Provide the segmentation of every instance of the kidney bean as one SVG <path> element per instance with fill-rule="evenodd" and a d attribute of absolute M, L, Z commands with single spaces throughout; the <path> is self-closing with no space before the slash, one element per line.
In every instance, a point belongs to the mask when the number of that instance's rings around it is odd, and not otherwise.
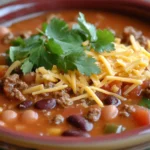
<path fill-rule="evenodd" d="M 105 99 L 104 99 L 103 103 L 106 105 L 112 105 L 119 106 L 121 103 L 121 101 L 117 98 L 113 96 L 109 96 Z"/>
<path fill-rule="evenodd" d="M 66 130 L 68 131 L 64 131 L 62 134 L 62 136 L 66 136 L 79 137 L 91 137 L 89 136 L 91 135 L 86 132 L 82 131 L 78 130 L 80 131 L 76 130 Z"/>
<path fill-rule="evenodd" d="M 33 102 L 31 100 L 28 100 L 24 101 L 21 103 L 17 105 L 17 108 L 21 110 L 23 110 L 29 108 L 31 105 L 32 107 Z"/>
<path fill-rule="evenodd" d="M 106 97 L 106 95 L 100 92 L 96 91 L 96 93 L 95 93 L 99 99 L 104 100 Z"/>
<path fill-rule="evenodd" d="M 72 115 L 68 117 L 67 120 L 70 124 L 84 131 L 91 131 L 93 128 L 93 124 L 87 120 L 83 117 L 79 115 Z"/>
<path fill-rule="evenodd" d="M 53 109 L 56 105 L 56 100 L 52 98 L 53 99 L 46 99 L 38 101 L 35 103 L 35 108 L 40 109 Z"/>

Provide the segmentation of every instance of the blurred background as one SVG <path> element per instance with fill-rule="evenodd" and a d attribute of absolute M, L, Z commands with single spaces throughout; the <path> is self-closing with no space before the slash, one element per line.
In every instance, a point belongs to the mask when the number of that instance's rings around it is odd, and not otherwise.
<path fill-rule="evenodd" d="M 7 4 L 5 3 L 11 2 L 16 0 L 0 0 L 0 5 Z"/>

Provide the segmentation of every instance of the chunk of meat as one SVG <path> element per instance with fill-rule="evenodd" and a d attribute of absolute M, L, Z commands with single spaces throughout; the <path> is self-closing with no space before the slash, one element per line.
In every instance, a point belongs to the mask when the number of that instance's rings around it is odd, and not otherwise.
<path fill-rule="evenodd" d="M 122 37 L 122 42 L 128 44 L 130 44 L 130 37 L 129 39 L 130 35 L 133 35 L 138 42 L 143 46 L 146 48 L 147 48 L 148 44 L 148 38 L 143 35 L 142 31 L 137 30 L 131 26 L 127 26 L 126 28 L 125 26 Z"/>
<path fill-rule="evenodd" d="M 57 103 L 63 107 L 65 107 L 73 104 L 73 101 L 70 100 L 70 95 L 64 90 L 60 91 L 54 93 L 57 100 Z"/>
<path fill-rule="evenodd" d="M 10 44 L 11 41 L 15 39 L 15 37 L 13 33 L 11 32 L 10 32 L 4 36 L 3 39 L 3 43 L 6 44 Z"/>
<path fill-rule="evenodd" d="M 64 122 L 64 117 L 61 115 L 59 114 L 55 116 L 53 120 L 56 125 L 58 125 Z"/>
<path fill-rule="evenodd" d="M 119 115 L 126 117 L 129 117 L 131 113 L 135 112 L 136 110 L 134 106 L 133 105 L 129 105 L 125 104 L 122 108 L 120 112 L 119 111 Z"/>
<path fill-rule="evenodd" d="M 95 122 L 99 120 L 101 115 L 101 109 L 97 108 L 90 108 L 87 115 L 87 119 L 90 121 Z"/>
<path fill-rule="evenodd" d="M 10 76 L 5 78 L 3 82 L 3 89 L 7 97 L 14 99 L 17 99 L 21 101 L 25 101 L 26 99 L 24 95 L 23 95 L 21 91 L 28 87 L 28 85 L 24 82 L 19 79 L 19 75 L 15 74 L 11 75 Z"/>
<path fill-rule="evenodd" d="M 25 32 L 18 33 L 14 33 L 10 32 L 4 36 L 3 41 L 4 44 L 10 44 L 11 42 L 12 41 L 18 38 L 19 37 L 24 38 L 22 39 L 26 39 L 30 37 L 31 37 L 32 33 L 31 31 L 23 31 Z"/>

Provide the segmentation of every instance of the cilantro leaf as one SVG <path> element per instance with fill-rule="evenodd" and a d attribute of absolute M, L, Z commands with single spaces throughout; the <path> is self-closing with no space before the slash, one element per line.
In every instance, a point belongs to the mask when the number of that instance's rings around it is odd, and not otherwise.
<path fill-rule="evenodd" d="M 80 57 L 84 56 L 84 52 L 80 52 L 74 51 L 76 52 L 71 53 L 68 55 L 64 57 L 59 58 L 58 60 L 58 64 L 57 65 L 59 68 L 64 70 L 64 72 L 67 72 L 69 70 L 73 70 L 77 69 L 77 65 L 76 67 L 75 63 Z"/>
<path fill-rule="evenodd" d="M 11 61 L 14 62 L 16 60 L 20 60 L 24 59 L 28 56 L 29 52 L 28 48 L 23 48 L 22 46 L 18 46 L 14 47 L 16 46 L 11 46 L 9 52 L 9 56 Z"/>
<path fill-rule="evenodd" d="M 18 38 L 12 41 L 11 43 L 13 46 L 17 46 L 24 45 L 24 40 L 20 37 L 18 37 Z"/>
<path fill-rule="evenodd" d="M 57 40 L 61 40 L 64 39 L 65 36 L 69 29 L 67 24 L 66 22 L 62 20 L 57 18 L 53 18 L 49 24 L 48 23 L 47 27 L 45 31 L 45 35 L 50 39 L 53 38 Z"/>
<path fill-rule="evenodd" d="M 48 43 L 49 49 L 51 52 L 59 55 L 63 53 L 65 55 L 67 55 L 75 51 L 83 51 L 83 48 L 81 44 L 83 41 L 79 34 L 75 31 L 69 30 L 68 26 L 64 21 L 57 18 L 53 18 L 50 23 L 50 25 L 49 23 L 45 32 L 45 34 L 48 38 L 49 39 Z"/>
<path fill-rule="evenodd" d="M 93 48 L 94 46 L 95 51 L 102 52 L 106 51 L 108 52 L 114 50 L 114 44 L 112 43 L 114 40 L 114 36 L 111 31 L 105 29 L 103 30 L 97 30 L 97 39 L 95 43 L 92 43 Z"/>
<path fill-rule="evenodd" d="M 63 51 L 60 45 L 56 42 L 55 41 L 54 39 L 49 39 L 47 43 L 47 46 L 49 50 L 50 51 L 55 54 L 61 55 L 63 52 Z"/>
<path fill-rule="evenodd" d="M 97 40 L 96 29 L 96 27 L 94 25 L 87 22 L 86 21 L 85 17 L 83 16 L 85 15 L 80 12 L 79 14 L 78 21 L 78 25 L 75 27 L 74 25 L 74 29 L 79 29 L 80 31 L 85 33 L 87 38 L 88 39 L 93 42 Z"/>
<path fill-rule="evenodd" d="M 93 74 L 97 74 L 101 72 L 100 71 L 99 67 L 95 64 L 96 60 L 94 58 L 88 57 L 83 53 L 73 52 L 75 53 L 72 53 L 63 58 L 59 58 L 58 61 L 59 59 L 58 65 L 57 63 L 58 68 L 63 69 L 64 72 L 67 72 L 69 70 L 75 70 L 75 69 L 79 70 L 80 73 L 85 75 L 89 76 Z"/>
<path fill-rule="evenodd" d="M 53 59 L 50 57 L 50 53 L 47 53 L 49 52 L 45 49 L 44 42 L 43 44 L 41 40 L 41 43 L 40 43 L 35 46 L 34 47 L 32 50 L 31 52 L 30 50 L 30 55 L 29 59 L 31 63 L 32 62 L 33 63 L 35 67 L 38 67 L 36 68 L 43 66 L 47 69 L 51 69 L 53 65 L 51 61 L 50 62 L 50 58 Z"/>
<path fill-rule="evenodd" d="M 144 97 L 144 99 L 143 97 L 139 104 L 141 106 L 143 106 L 149 109 L 150 109 L 150 99 Z"/>
<path fill-rule="evenodd" d="M 29 73 L 31 72 L 33 68 L 33 64 L 27 59 L 28 60 L 25 60 L 21 67 L 21 69 L 24 74 Z"/>
<path fill-rule="evenodd" d="M 31 37 L 27 39 L 23 39 L 19 38 L 12 42 L 13 46 L 10 47 L 8 55 L 9 55 L 9 59 L 13 62 L 17 60 L 23 61 L 21 68 L 24 74 L 25 74 L 43 65 L 46 69 L 51 69 L 54 64 L 62 71 L 67 72 L 70 70 L 77 70 L 81 73 L 87 75 L 87 76 L 100 73 L 100 68 L 95 64 L 96 60 L 94 58 L 86 56 L 85 50 L 93 48 L 99 52 L 108 51 L 108 52 L 114 49 L 113 43 L 114 39 L 113 34 L 107 30 L 96 30 L 95 26 L 87 22 L 83 14 L 79 12 L 78 23 L 73 29 L 69 29 L 68 25 L 63 19 L 53 18 L 50 23 L 44 23 L 42 27 L 42 31 L 39 30 L 40 33 Z M 86 48 L 81 45 L 85 40 L 89 40 L 90 44 Z"/>
<path fill-rule="evenodd" d="M 77 68 L 81 73 L 86 75 L 89 76 L 93 74 L 97 74 L 100 73 L 100 68 L 95 64 L 96 60 L 94 58 L 88 57 L 81 57 L 80 59 L 75 62 L 75 64 Z"/>
<path fill-rule="evenodd" d="M 43 23 L 42 26 L 42 31 L 45 32 L 47 28 L 48 24 L 47 23 Z"/>

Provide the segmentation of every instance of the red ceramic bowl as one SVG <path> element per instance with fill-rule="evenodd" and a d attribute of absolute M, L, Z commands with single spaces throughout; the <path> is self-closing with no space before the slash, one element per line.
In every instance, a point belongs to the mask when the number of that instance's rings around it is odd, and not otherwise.
<path fill-rule="evenodd" d="M 0 130 L 0 139 L 2 142 L 0 143 L 1 147 L 11 150 L 11 147 L 15 147 L 12 145 L 21 146 L 16 150 L 24 150 L 23 146 L 24 147 L 34 150 L 80 150 L 78 149 L 87 150 L 104 150 L 111 149 L 118 150 L 116 149 L 124 150 L 122 149 L 135 150 L 145 150 L 150 147 L 150 126 L 147 126 L 140 128 L 127 132 L 120 134 L 110 135 L 97 137 L 87 138 L 73 138 L 67 137 L 69 138 L 55 137 L 41 137 L 29 134 L 17 133 L 14 131 L 6 129 L 1 127 Z M 103 9 L 115 12 L 126 13 L 130 15 L 144 19 L 147 23 L 150 22 L 150 0 L 20 0 L 0 7 L 0 24 L 8 25 L 14 22 L 38 15 L 43 12 L 59 10 L 66 9 Z"/>

